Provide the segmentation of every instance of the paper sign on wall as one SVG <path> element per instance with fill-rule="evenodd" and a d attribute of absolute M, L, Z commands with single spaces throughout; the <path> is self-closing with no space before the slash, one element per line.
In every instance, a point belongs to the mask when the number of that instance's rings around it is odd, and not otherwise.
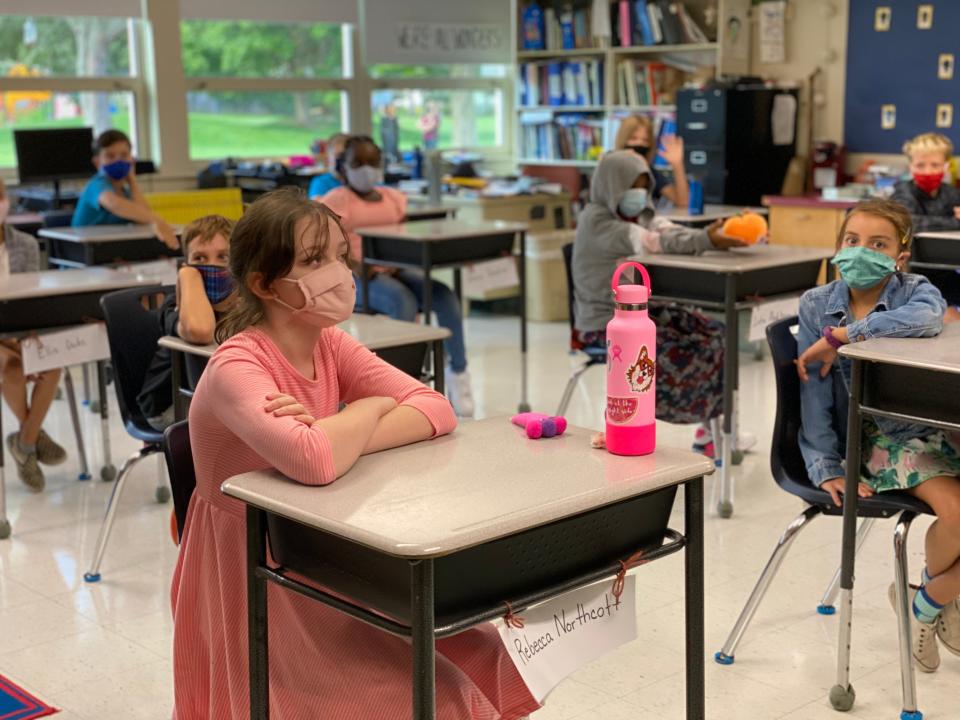
<path fill-rule="evenodd" d="M 784 318 L 798 315 L 800 296 L 761 303 L 752 308 L 748 341 L 755 342 L 764 340 L 767 326 Z"/>
<path fill-rule="evenodd" d="M 619 603 L 612 593 L 612 580 L 606 580 L 566 594 L 523 612 L 524 628 L 514 628 L 502 622 L 499 632 L 510 656 L 533 697 L 541 702 L 565 677 L 619 646 L 636 639 L 635 577 L 627 574 Z"/>
<path fill-rule="evenodd" d="M 110 355 L 105 323 L 89 323 L 35 337 L 28 337 L 21 341 L 23 367 L 25 374 L 32 374 L 89 362 L 107 359 Z"/>
<path fill-rule="evenodd" d="M 487 292 L 504 288 L 510 288 L 519 286 L 519 278 L 515 257 L 504 257 L 499 259 L 464 266 L 461 276 L 464 295 L 473 297 L 480 296 Z"/>

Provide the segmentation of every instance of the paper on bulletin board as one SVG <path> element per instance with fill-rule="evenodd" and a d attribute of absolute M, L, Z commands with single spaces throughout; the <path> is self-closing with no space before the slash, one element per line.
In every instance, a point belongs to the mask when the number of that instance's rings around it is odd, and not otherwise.
<path fill-rule="evenodd" d="M 785 61 L 785 34 L 786 0 L 768 0 L 761 3 L 759 7 L 760 16 L 759 23 L 760 47 L 760 63 L 781 63 Z"/>
<path fill-rule="evenodd" d="M 515 258 L 510 256 L 468 265 L 462 268 L 461 276 L 463 291 L 466 296 L 474 297 L 481 296 L 490 291 L 519 286 L 519 277 Z"/>
<path fill-rule="evenodd" d="M 798 315 L 800 298 L 799 296 L 779 300 L 762 302 L 752 308 L 748 337 L 748 341 L 755 342 L 764 340 L 767 326 L 782 319 L 793 316 Z"/>
<path fill-rule="evenodd" d="M 637 637 L 636 617 L 635 576 L 626 575 L 623 592 L 618 602 L 612 592 L 613 580 L 607 580 L 571 592 L 519 613 L 525 626 L 516 628 L 501 622 L 499 632 L 511 658 L 533 697 L 540 702 L 567 676 L 600 657 Z"/>
<path fill-rule="evenodd" d="M 109 358 L 109 347 L 106 330 L 104 323 L 88 323 L 64 330 L 26 338 L 21 341 L 22 361 L 24 373 L 28 375 Z"/>

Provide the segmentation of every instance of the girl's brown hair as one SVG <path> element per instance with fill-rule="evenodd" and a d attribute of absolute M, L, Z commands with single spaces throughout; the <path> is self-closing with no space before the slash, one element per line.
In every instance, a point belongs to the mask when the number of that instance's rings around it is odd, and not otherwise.
<path fill-rule="evenodd" d="M 627 117 L 622 121 L 616 134 L 614 149 L 619 150 L 626 149 L 631 136 L 641 127 L 646 128 L 650 137 L 650 142 L 653 143 L 653 124 L 651 119 L 647 116 L 638 114 L 634 114 Z"/>
<path fill-rule="evenodd" d="M 912 222 L 910 214 L 904 206 L 897 202 L 887 199 L 872 199 L 862 201 L 849 210 L 840 228 L 835 247 L 840 248 L 849 221 L 856 214 L 863 213 L 884 219 L 891 223 L 895 228 L 900 245 L 901 251 L 909 251 L 912 243 Z"/>
<path fill-rule="evenodd" d="M 320 231 L 321 241 L 307 260 L 312 261 L 322 258 L 330 239 L 331 222 L 342 230 L 338 216 L 325 205 L 309 200 L 299 188 L 288 186 L 266 194 L 252 203 L 236 224 L 230 237 L 230 270 L 237 282 L 238 296 L 236 304 L 217 324 L 215 338 L 218 343 L 222 343 L 232 336 L 261 321 L 264 315 L 262 301 L 249 289 L 248 282 L 251 273 L 259 272 L 262 276 L 262 285 L 267 286 L 289 273 L 296 259 L 298 243 L 303 241 L 297 235 L 296 226 L 304 217 L 313 219 Z"/>

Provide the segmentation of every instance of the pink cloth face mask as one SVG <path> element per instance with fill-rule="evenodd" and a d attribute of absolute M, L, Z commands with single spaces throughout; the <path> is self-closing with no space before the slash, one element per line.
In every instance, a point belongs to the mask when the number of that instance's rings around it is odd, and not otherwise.
<path fill-rule="evenodd" d="M 352 272 L 342 262 L 336 261 L 320 267 L 297 279 L 283 277 L 279 280 L 297 284 L 305 299 L 303 307 L 295 308 L 277 297 L 272 298 L 279 304 L 288 309 L 299 319 L 314 326 L 323 328 L 335 325 L 349 318 L 355 305 L 356 291 Z"/>

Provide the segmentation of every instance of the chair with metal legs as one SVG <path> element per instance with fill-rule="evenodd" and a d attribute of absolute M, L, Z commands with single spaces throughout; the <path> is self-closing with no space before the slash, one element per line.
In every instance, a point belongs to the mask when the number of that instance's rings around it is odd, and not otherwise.
<path fill-rule="evenodd" d="M 150 426 L 139 407 L 136 398 L 142 387 L 147 370 L 156 352 L 160 333 L 156 312 L 150 308 L 156 295 L 173 293 L 173 286 L 137 288 L 107 294 L 100 299 L 105 319 L 119 407 L 125 428 L 130 435 L 144 444 L 141 448 L 129 456 L 123 464 L 113 487 L 99 535 L 93 560 L 83 579 L 88 582 L 98 582 L 101 578 L 99 570 L 114 521 L 118 504 L 130 472 L 135 465 L 145 458 L 162 451 L 163 433 Z M 164 503 L 170 499 L 170 490 L 161 475 L 155 494 L 157 502 Z"/>
<path fill-rule="evenodd" d="M 843 509 L 836 506 L 827 492 L 817 488 L 809 481 L 798 443 L 801 420 L 800 383 L 794 362 L 797 356 L 797 343 L 792 331 L 798 320 L 794 316 L 767 327 L 767 338 L 775 369 L 777 405 L 771 452 L 771 469 L 774 480 L 781 488 L 805 501 L 808 505 L 787 527 L 781 536 L 722 649 L 714 655 L 717 663 L 724 665 L 734 664 L 736 650 L 748 626 L 796 537 L 812 520 L 821 515 L 841 518 Z M 861 522 L 856 543 L 859 549 L 875 519 L 898 516 L 894 537 L 895 577 L 903 701 L 902 719 L 917 720 L 922 717 L 917 710 L 916 689 L 911 643 L 911 612 L 908 605 L 907 580 L 909 576 L 906 541 L 911 523 L 918 514 L 932 514 L 930 508 L 912 495 L 896 492 L 886 492 L 859 500 L 858 511 Z M 853 703 L 853 687 L 846 693 L 831 693 L 831 701 L 837 710 L 849 710 Z M 830 614 L 835 591 L 832 582 L 818 608 L 820 614 Z"/>

